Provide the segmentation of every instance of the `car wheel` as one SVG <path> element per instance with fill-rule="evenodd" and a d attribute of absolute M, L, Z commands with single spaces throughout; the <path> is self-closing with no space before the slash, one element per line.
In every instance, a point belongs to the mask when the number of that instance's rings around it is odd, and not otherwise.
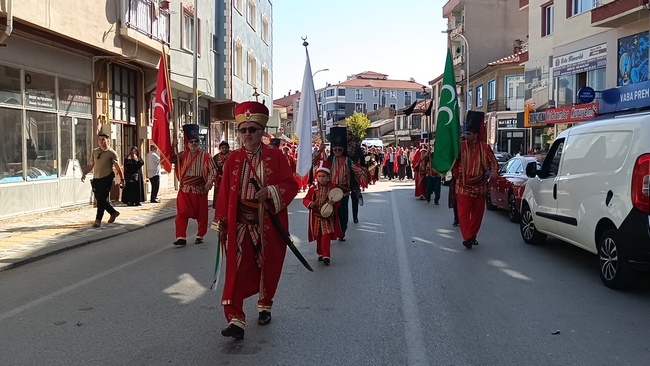
<path fill-rule="evenodd" d="M 496 209 L 497 207 L 492 203 L 491 198 L 490 190 L 489 187 L 487 191 L 486 202 L 486 209 L 491 211 Z"/>
<path fill-rule="evenodd" d="M 600 274 L 601 279 L 605 286 L 614 289 L 624 289 L 630 286 L 636 276 L 636 272 L 630 265 L 621 248 L 622 240 L 617 230 L 613 229 L 609 229 L 602 234 L 598 243 L 598 251 Z"/>
<path fill-rule="evenodd" d="M 533 217 L 532 213 L 530 209 L 525 202 L 522 206 L 522 211 L 520 223 L 520 232 L 523 239 L 525 243 L 533 245 L 539 245 L 545 242 L 547 236 L 537 231 L 533 221 Z"/>
<path fill-rule="evenodd" d="M 511 222 L 516 223 L 520 221 L 520 217 L 519 213 L 516 208 L 515 197 L 513 192 L 509 192 L 508 198 L 509 218 Z"/>

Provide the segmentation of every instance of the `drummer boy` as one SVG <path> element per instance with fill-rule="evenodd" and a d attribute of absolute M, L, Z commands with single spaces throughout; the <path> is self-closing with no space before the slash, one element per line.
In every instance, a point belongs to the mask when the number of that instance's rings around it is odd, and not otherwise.
<path fill-rule="evenodd" d="M 326 266 L 330 264 L 330 247 L 331 241 L 338 237 L 342 237 L 342 233 L 337 215 L 337 209 L 343 196 L 343 192 L 332 183 L 330 181 L 331 163 L 327 161 L 320 161 L 319 165 L 316 171 L 317 183 L 309 188 L 305 197 L 302 203 L 310 210 L 309 217 L 308 238 L 310 242 L 317 241 L 317 248 L 318 260 L 323 261 Z"/>

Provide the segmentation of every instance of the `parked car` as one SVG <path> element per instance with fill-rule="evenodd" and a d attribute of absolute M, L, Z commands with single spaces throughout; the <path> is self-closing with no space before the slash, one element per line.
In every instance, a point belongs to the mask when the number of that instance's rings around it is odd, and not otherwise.
<path fill-rule="evenodd" d="M 549 235 L 598 255 L 601 281 L 608 287 L 617 289 L 629 286 L 633 282 L 637 270 L 650 270 L 650 112 L 629 114 L 603 118 L 571 128 L 557 136 L 541 167 L 531 162 L 525 169 L 529 178 L 522 197 L 520 230 L 523 240 L 529 244 L 542 244 Z"/>
<path fill-rule="evenodd" d="M 529 163 L 533 162 L 537 164 L 537 169 L 541 168 L 541 165 L 535 156 L 520 156 L 512 158 L 503 164 L 502 164 L 497 177 L 488 181 L 488 192 L 486 202 L 486 208 L 489 210 L 501 209 L 508 210 L 510 222 L 518 222 L 520 218 L 521 197 L 522 197 L 526 182 L 529 178 L 525 172 L 525 168 Z"/>

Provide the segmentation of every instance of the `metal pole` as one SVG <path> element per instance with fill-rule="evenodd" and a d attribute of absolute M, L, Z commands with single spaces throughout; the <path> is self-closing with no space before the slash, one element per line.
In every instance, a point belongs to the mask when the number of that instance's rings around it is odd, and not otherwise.
<path fill-rule="evenodd" d="M 199 119 L 198 92 L 198 31 L 199 27 L 198 22 L 198 4 L 199 0 L 194 0 L 194 14 L 193 21 L 194 31 L 192 36 L 192 40 L 194 49 L 193 60 L 193 112 L 193 123 L 199 124 Z"/>
<path fill-rule="evenodd" d="M 464 127 L 466 117 L 468 112 L 470 108 L 468 99 L 468 95 L 470 90 L 470 49 L 468 41 L 465 36 L 459 33 L 458 36 L 460 36 L 464 41 L 466 45 L 466 84 L 465 99 L 466 105 L 464 117 L 465 115 L 465 117 L 462 123 L 463 127 Z"/>

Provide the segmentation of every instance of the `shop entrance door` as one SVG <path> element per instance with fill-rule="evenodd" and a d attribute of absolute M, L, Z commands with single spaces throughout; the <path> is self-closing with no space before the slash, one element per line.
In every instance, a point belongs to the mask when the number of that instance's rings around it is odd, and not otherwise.
<path fill-rule="evenodd" d="M 60 164 L 61 168 L 60 181 L 60 198 L 61 206 L 68 206 L 76 204 L 91 203 L 92 194 L 89 178 L 82 184 L 81 179 L 83 171 L 88 164 L 92 150 L 92 124 L 90 119 L 65 116 L 60 117 L 61 135 L 61 145 Z"/>

